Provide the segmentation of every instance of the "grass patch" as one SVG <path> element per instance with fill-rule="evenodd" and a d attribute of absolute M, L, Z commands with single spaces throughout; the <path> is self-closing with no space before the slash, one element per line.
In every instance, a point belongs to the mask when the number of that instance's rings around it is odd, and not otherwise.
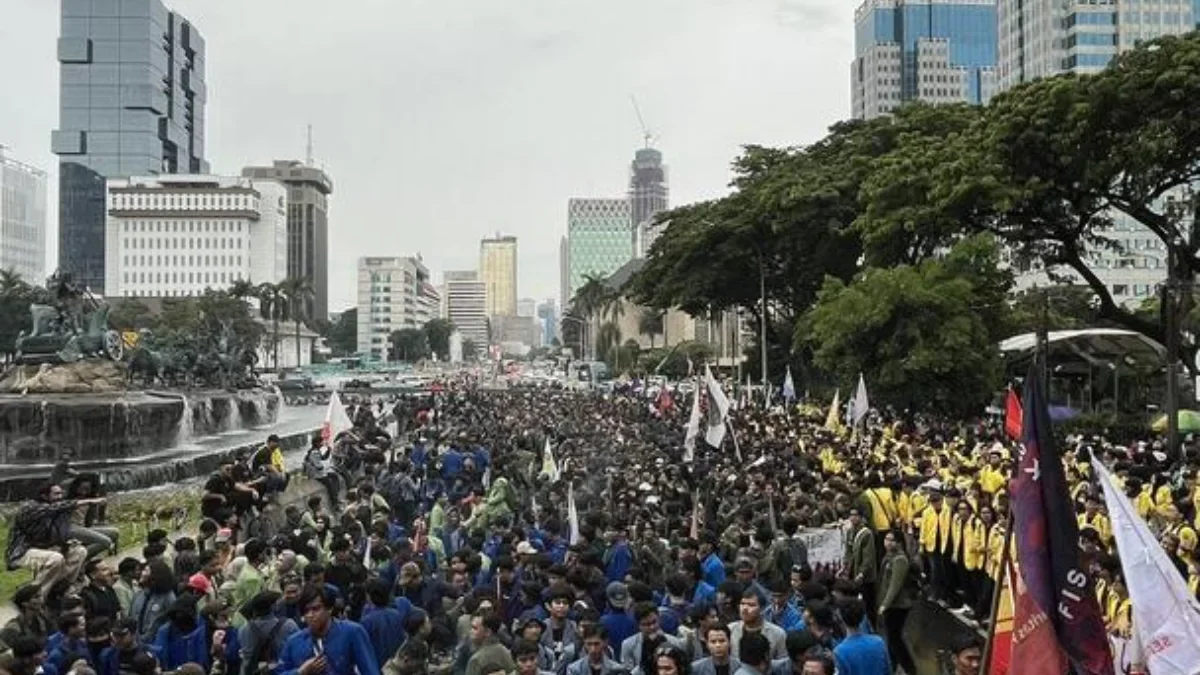
<path fill-rule="evenodd" d="M 162 528 L 173 534 L 179 531 L 192 532 L 197 528 L 200 520 L 199 505 L 202 488 L 198 485 L 190 485 L 118 494 L 109 497 L 107 512 L 108 523 L 119 530 L 122 550 L 118 557 L 129 555 L 140 558 L 147 534 L 151 529 Z M 9 601 L 17 588 L 31 580 L 32 574 L 27 569 L 7 570 L 6 564 L 0 564 L 0 603 Z M 0 546 L 7 548 L 13 510 L 0 517 Z M 173 516 L 177 510 L 181 510 L 181 518 L 177 519 Z"/>

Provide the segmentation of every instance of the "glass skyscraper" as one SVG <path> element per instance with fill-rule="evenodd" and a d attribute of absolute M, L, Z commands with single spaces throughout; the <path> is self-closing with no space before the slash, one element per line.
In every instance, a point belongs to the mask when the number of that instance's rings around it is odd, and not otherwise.
<path fill-rule="evenodd" d="M 607 277 L 634 257 L 631 212 L 631 203 L 629 199 L 602 199 L 570 199 L 568 207 L 568 232 L 565 250 L 566 287 L 563 294 L 567 304 L 584 282 L 585 276 L 591 275 Z"/>
<path fill-rule="evenodd" d="M 851 81 L 853 116 L 860 119 L 886 114 L 905 102 L 918 100 L 933 103 L 985 103 L 996 89 L 997 37 L 996 0 L 866 0 L 855 11 L 855 58 L 851 65 Z"/>
<path fill-rule="evenodd" d="M 61 0 L 61 31 L 57 49 L 60 66 L 60 124 L 52 134 L 52 151 L 60 157 L 59 214 L 59 266 L 93 291 L 102 294 L 105 280 L 105 195 L 106 178 L 181 173 L 208 174 L 209 167 L 204 158 L 205 46 L 202 37 L 185 18 L 166 9 L 161 0 Z"/>

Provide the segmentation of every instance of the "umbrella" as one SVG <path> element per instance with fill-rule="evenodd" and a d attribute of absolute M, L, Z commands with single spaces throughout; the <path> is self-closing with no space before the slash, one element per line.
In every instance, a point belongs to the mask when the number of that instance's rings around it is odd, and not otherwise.
<path fill-rule="evenodd" d="M 1178 425 L 1180 433 L 1200 433 L 1200 412 L 1189 410 L 1179 410 L 1177 414 Z M 1156 432 L 1165 432 L 1167 428 L 1168 417 L 1164 414 L 1152 423 L 1152 430 Z"/>

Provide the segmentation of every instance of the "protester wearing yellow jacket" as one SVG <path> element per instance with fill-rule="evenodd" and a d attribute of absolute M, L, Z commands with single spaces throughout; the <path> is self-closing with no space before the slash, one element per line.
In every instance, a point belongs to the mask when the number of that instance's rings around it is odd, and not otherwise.
<path fill-rule="evenodd" d="M 951 519 L 950 510 L 940 492 L 934 491 L 928 495 L 928 503 L 922 512 L 919 524 L 919 541 L 923 564 L 930 578 L 931 593 L 933 598 L 938 600 L 947 598 L 948 585 L 946 552 Z"/>
<path fill-rule="evenodd" d="M 1100 502 L 1097 497 L 1089 495 L 1086 500 L 1085 512 L 1078 515 L 1078 524 L 1080 528 L 1089 527 L 1094 528 L 1105 546 L 1110 546 L 1112 542 L 1111 524 L 1108 516 L 1100 511 Z"/>

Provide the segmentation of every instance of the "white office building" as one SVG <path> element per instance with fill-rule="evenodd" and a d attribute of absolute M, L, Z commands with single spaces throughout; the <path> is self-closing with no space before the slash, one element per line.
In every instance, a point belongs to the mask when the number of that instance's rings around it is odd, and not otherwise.
<path fill-rule="evenodd" d="M 37 286 L 45 283 L 47 174 L 41 170 L 4 156 L 0 148 L 0 269 L 15 271 L 27 283 Z"/>
<path fill-rule="evenodd" d="M 278 283 L 287 276 L 287 190 L 277 182 L 236 177 L 184 175 L 108 179 L 105 248 L 105 291 L 110 296 L 139 297 L 174 297 L 200 295 L 207 289 L 224 289 L 238 280 Z"/>
<path fill-rule="evenodd" d="M 393 332 L 409 328 L 418 329 L 436 314 L 437 300 L 430 296 L 429 272 L 419 257 L 362 257 L 357 262 L 357 308 L 358 312 L 357 352 L 369 360 L 386 361 L 388 357 L 389 337 Z"/>
<path fill-rule="evenodd" d="M 487 314 L 487 283 L 480 279 L 474 271 L 446 271 L 444 275 L 445 300 L 447 317 L 461 334 L 463 339 L 471 339 L 481 350 L 489 344 L 489 318 Z"/>

